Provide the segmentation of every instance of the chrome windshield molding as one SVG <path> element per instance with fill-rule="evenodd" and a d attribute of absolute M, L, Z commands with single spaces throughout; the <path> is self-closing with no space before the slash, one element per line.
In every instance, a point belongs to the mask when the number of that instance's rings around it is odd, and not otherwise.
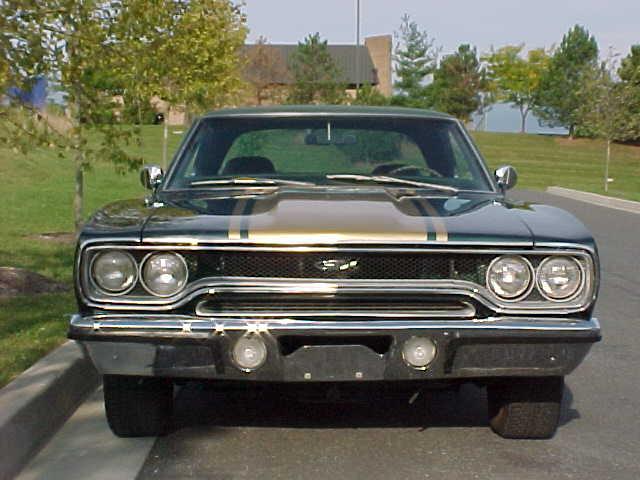
<path fill-rule="evenodd" d="M 484 158 L 478 148 L 475 142 L 471 137 L 464 125 L 460 120 L 456 120 L 458 127 L 466 141 L 475 155 L 476 159 L 488 182 L 491 187 L 491 191 L 496 194 L 500 192 L 496 182 L 494 177 L 487 168 L 487 164 Z"/>
<path fill-rule="evenodd" d="M 501 255 L 508 254 L 535 256 L 568 255 L 582 259 L 587 265 L 585 271 L 586 285 L 581 295 L 567 302 L 532 301 L 506 302 L 493 295 L 485 286 L 461 280 L 408 280 L 402 279 L 380 280 L 358 280 L 350 279 L 336 280 L 248 277 L 214 277 L 197 280 L 186 286 L 179 294 L 166 298 L 125 296 L 119 297 L 97 296 L 86 288 L 89 284 L 87 266 L 88 255 L 95 250 L 120 248 L 130 250 L 166 251 L 177 250 L 209 251 L 238 249 L 238 247 L 221 248 L 216 246 L 177 245 L 119 244 L 109 243 L 87 246 L 77 258 L 77 274 L 76 279 L 79 295 L 86 306 L 115 310 L 138 310 L 142 307 L 152 311 L 168 311 L 184 305 L 200 295 L 222 293 L 282 293 L 286 294 L 389 293 L 389 289 L 398 294 L 435 294 L 458 295 L 477 301 L 497 314 L 565 314 L 582 312 L 588 309 L 594 301 L 597 290 L 597 276 L 592 255 L 583 249 L 577 250 L 563 249 L 459 249 L 455 248 L 429 249 L 361 249 L 339 248 L 331 251 L 349 252 L 422 253 L 426 255 L 442 253 L 489 254 Z M 296 252 L 316 251 L 303 249 Z"/>
<path fill-rule="evenodd" d="M 481 320 L 424 321 L 322 321 L 291 319 L 258 319 L 252 318 L 238 319 L 220 318 L 204 319 L 195 316 L 177 315 L 119 315 L 115 314 L 84 317 L 77 315 L 72 316 L 70 324 L 72 328 L 103 332 L 116 331 L 128 333 L 177 331 L 187 335 L 193 333 L 222 333 L 227 330 L 253 331 L 288 330 L 402 330 L 407 329 L 430 330 L 436 329 L 457 330 L 503 330 L 553 332 L 601 332 L 598 319 L 580 320 L 562 318 L 526 319 L 515 317 L 493 317 Z"/>

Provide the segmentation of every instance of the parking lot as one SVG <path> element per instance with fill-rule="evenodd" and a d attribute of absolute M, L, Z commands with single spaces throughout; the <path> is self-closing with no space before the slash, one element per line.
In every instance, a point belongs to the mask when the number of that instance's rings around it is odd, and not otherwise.
<path fill-rule="evenodd" d="M 413 479 L 436 478 L 548 479 L 561 478 L 600 479 L 640 479 L 640 350 L 636 345 L 640 338 L 640 215 L 609 209 L 541 193 L 518 192 L 513 195 L 519 199 L 553 204 L 572 211 L 593 231 L 599 246 L 602 266 L 602 282 L 596 314 L 602 324 L 604 340 L 595 345 L 585 362 L 567 380 L 561 426 L 553 439 L 544 441 L 512 441 L 499 438 L 487 427 L 485 391 L 466 385 L 459 391 L 424 392 L 411 404 L 408 395 L 391 396 L 381 399 L 372 396 L 352 402 L 300 402 L 272 391 L 237 392 L 224 396 L 209 387 L 193 383 L 180 390 L 176 404 L 176 430 L 159 439 L 117 439 L 110 434 L 104 421 L 99 392 L 87 401 L 23 473 L 22 478 L 126 478 L 199 478 L 222 479 L 251 478 L 322 478 Z"/>

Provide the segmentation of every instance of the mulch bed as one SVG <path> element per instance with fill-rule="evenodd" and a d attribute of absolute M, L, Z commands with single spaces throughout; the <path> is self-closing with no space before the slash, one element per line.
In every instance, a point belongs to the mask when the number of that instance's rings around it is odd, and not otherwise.
<path fill-rule="evenodd" d="M 20 295 L 32 295 L 70 291 L 70 286 L 64 283 L 58 282 L 40 274 L 23 269 L 11 267 L 0 267 L 0 299 L 8 298 Z"/>

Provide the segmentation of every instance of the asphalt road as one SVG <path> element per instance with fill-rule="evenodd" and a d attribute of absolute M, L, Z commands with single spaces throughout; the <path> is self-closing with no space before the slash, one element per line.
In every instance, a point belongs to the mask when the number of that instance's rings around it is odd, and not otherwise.
<path fill-rule="evenodd" d="M 204 478 L 222 480 L 251 478 L 314 479 L 493 479 L 640 479 L 640 347 L 640 223 L 640 215 L 604 208 L 541 193 L 517 192 L 516 198 L 561 206 L 577 215 L 593 231 L 601 251 L 602 283 L 596 313 L 603 327 L 604 341 L 595 345 L 585 362 L 567 380 L 561 426 L 553 439 L 541 441 L 517 441 L 500 439 L 487 427 L 485 391 L 469 385 L 457 392 L 443 391 L 423 394 L 411 405 L 407 394 L 381 399 L 372 395 L 357 403 L 321 403 L 299 402 L 273 391 L 238 392 L 225 396 L 206 386 L 192 383 L 181 390 L 176 401 L 177 427 L 173 433 L 154 442 L 121 439 L 110 436 L 103 419 L 99 393 L 86 403 L 22 478 L 126 478 L 122 465 L 142 465 L 138 479 Z"/>
<path fill-rule="evenodd" d="M 546 441 L 509 441 L 497 437 L 487 428 L 485 391 L 472 386 L 463 387 L 458 393 L 445 391 L 426 394 L 410 405 L 407 396 L 381 399 L 373 398 L 357 404 L 296 402 L 275 392 L 237 393 L 227 397 L 203 386 L 193 385 L 182 390 L 177 400 L 178 429 L 170 435 L 157 440 L 138 478 L 206 478 L 223 480 L 240 478 L 327 479 L 349 478 L 386 479 L 462 478 L 527 479 L 577 478 L 586 479 L 640 479 L 640 347 L 640 227 L 640 216 L 540 193 L 518 192 L 515 198 L 553 204 L 573 212 L 592 230 L 599 245 L 603 268 L 602 285 L 597 310 L 604 332 L 604 340 L 593 348 L 585 363 L 567 379 L 562 425 L 554 439 Z"/>

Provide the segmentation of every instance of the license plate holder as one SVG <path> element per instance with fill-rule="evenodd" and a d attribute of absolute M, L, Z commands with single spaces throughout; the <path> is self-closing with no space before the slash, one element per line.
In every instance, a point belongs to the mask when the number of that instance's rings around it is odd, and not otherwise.
<path fill-rule="evenodd" d="M 339 381 L 382 380 L 384 376 L 385 362 L 384 355 L 377 353 L 363 345 L 308 345 L 303 346 L 287 356 L 284 361 L 284 369 L 286 380 L 297 381 L 324 381 L 328 382 Z"/>

